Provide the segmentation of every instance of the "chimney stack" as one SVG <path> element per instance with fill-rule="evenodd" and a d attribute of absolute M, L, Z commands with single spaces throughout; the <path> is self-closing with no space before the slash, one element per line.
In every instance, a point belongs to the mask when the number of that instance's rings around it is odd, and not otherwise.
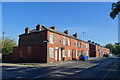
<path fill-rule="evenodd" d="M 37 24 L 36 29 L 36 31 L 40 31 L 42 28 L 43 27 L 39 24 Z"/>
<path fill-rule="evenodd" d="M 97 45 L 97 43 L 94 44 Z"/>
<path fill-rule="evenodd" d="M 77 38 L 78 36 L 78 34 L 76 33 L 72 35 Z"/>
<path fill-rule="evenodd" d="M 25 33 L 30 33 L 30 28 L 28 27 L 26 28 L 25 29 Z"/>
<path fill-rule="evenodd" d="M 51 29 L 56 30 L 56 26 L 52 26 L 54 27 L 50 27 Z"/>
<path fill-rule="evenodd" d="M 69 34 L 69 31 L 67 30 L 65 30 L 64 33 Z"/>
<path fill-rule="evenodd" d="M 94 44 L 94 42 L 91 43 Z"/>
<path fill-rule="evenodd" d="M 89 44 L 91 41 L 92 40 L 88 40 Z"/>

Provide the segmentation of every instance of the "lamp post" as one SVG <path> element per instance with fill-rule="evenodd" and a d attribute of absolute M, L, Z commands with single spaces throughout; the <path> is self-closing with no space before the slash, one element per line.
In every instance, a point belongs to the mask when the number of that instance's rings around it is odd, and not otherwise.
<path fill-rule="evenodd" d="M 84 36 L 85 32 L 83 32 L 83 42 L 84 40 Z"/>
<path fill-rule="evenodd" d="M 2 32 L 2 46 L 4 49 L 4 32 Z"/>

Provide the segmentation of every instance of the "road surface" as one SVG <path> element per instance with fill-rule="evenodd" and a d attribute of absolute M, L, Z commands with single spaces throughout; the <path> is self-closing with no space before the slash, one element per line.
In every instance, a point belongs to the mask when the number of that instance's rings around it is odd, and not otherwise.
<path fill-rule="evenodd" d="M 81 79 L 86 78 L 92 79 L 92 78 L 96 79 L 100 79 L 103 80 L 107 78 L 114 79 L 119 79 L 120 77 L 120 65 L 119 67 L 120 62 L 120 58 L 112 57 L 110 58 L 99 58 L 94 60 L 82 61 L 77 60 L 75 61 L 67 61 L 66 63 L 62 64 L 53 64 L 52 66 L 46 65 L 48 66 L 31 67 L 12 66 L 2 66 L 3 71 L 2 71 L 3 73 L 2 78 L 5 79 L 11 79 L 15 78 L 20 79 L 26 78 L 24 79 L 36 79 L 45 78 L 50 79 L 50 78 L 54 79 L 53 78 L 57 79 L 68 78 L 80 78 L 78 79 L 83 78 Z"/>

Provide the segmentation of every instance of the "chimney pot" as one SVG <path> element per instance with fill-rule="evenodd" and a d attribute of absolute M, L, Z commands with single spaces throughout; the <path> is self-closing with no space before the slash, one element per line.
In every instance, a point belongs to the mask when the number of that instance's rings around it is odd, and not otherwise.
<path fill-rule="evenodd" d="M 25 33 L 30 33 L 30 28 L 28 27 L 26 28 L 25 29 Z"/>
<path fill-rule="evenodd" d="M 49 28 L 52 28 L 50 29 L 56 30 L 56 26 L 53 26 Z"/>
<path fill-rule="evenodd" d="M 69 34 L 69 31 L 67 30 L 65 30 L 64 33 Z"/>
<path fill-rule="evenodd" d="M 91 41 L 92 40 L 88 40 L 89 44 Z"/>
<path fill-rule="evenodd" d="M 36 29 L 38 31 L 42 29 L 42 26 L 39 24 L 37 24 Z"/>
<path fill-rule="evenodd" d="M 93 44 L 95 43 L 93 42 L 92 42 Z"/>
<path fill-rule="evenodd" d="M 97 43 L 94 44 L 97 45 Z"/>
<path fill-rule="evenodd" d="M 72 35 L 77 38 L 78 36 L 78 34 L 76 33 Z"/>

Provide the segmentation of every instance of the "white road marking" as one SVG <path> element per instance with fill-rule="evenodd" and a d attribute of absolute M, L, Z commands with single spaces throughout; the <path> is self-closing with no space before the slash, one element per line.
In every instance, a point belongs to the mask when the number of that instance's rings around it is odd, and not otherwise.
<path fill-rule="evenodd" d="M 20 71 L 22 72 L 25 71 L 23 72 L 28 71 L 37 69 L 41 69 L 43 67 L 38 67 L 40 68 L 37 67 L 35 68 L 30 68 L 23 70 Z"/>

